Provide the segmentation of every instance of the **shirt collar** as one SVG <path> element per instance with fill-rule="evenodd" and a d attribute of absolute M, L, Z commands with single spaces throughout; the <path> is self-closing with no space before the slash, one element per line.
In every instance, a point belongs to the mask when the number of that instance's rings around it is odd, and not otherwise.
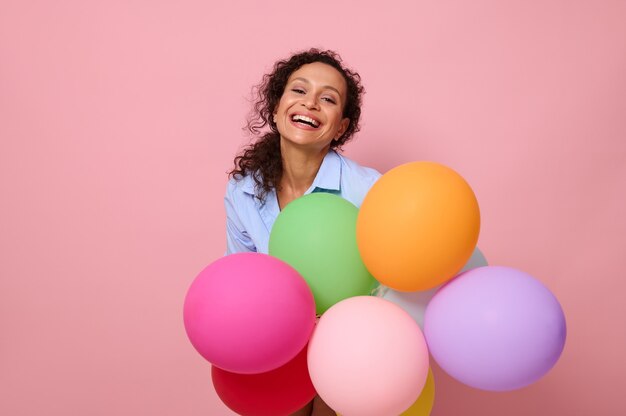
<path fill-rule="evenodd" d="M 339 191 L 341 190 L 341 163 L 339 155 L 334 150 L 330 150 L 326 155 L 323 160 L 319 170 L 311 186 L 306 193 L 312 192 L 316 189 L 332 190 Z"/>
<path fill-rule="evenodd" d="M 320 189 L 340 191 L 341 189 L 341 161 L 339 156 L 334 150 L 330 150 L 325 156 L 318 172 L 310 188 L 304 193 L 307 194 L 312 192 L 316 189 Z M 252 175 L 246 175 L 243 179 L 241 187 L 242 191 L 251 195 L 255 195 L 255 182 Z"/>

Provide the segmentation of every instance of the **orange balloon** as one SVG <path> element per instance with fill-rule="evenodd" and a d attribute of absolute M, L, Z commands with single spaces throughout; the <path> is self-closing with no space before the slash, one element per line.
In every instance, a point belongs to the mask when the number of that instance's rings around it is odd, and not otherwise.
<path fill-rule="evenodd" d="M 364 199 L 357 218 L 357 243 L 364 263 L 372 275 L 383 284 L 399 291 L 414 291 L 430 289 L 452 278 L 470 258 L 477 242 L 480 226 L 480 216 L 478 202 L 468 183 L 454 170 L 435 162 L 411 162 L 397 167 L 387 172 L 374 184 Z"/>

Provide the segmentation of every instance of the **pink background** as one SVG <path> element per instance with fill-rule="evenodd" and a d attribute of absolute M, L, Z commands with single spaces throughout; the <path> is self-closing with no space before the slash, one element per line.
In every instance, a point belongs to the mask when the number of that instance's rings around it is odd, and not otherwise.
<path fill-rule="evenodd" d="M 435 160 L 454 168 L 469 181 L 479 198 L 483 221 L 479 245 L 491 264 L 514 266 L 538 277 L 559 297 L 568 319 L 568 340 L 561 360 L 547 376 L 530 387 L 510 393 L 487 393 L 462 386 L 435 368 L 437 396 L 433 415 L 626 415 L 623 397 L 626 342 L 624 284 L 626 219 L 626 1 L 508 1 L 387 1 L 377 2 L 320 0 L 311 4 L 288 1 L 62 1 L 2 0 L 0 4 L 0 389 L 1 415 L 230 415 L 211 389 L 209 366 L 193 349 L 184 334 L 181 311 L 185 291 L 197 272 L 224 252 L 223 196 L 228 168 L 245 138 L 241 130 L 248 107 L 249 90 L 276 59 L 311 45 L 335 49 L 362 75 L 367 89 L 362 133 L 346 148 L 348 156 L 382 171 L 411 160 Z"/>

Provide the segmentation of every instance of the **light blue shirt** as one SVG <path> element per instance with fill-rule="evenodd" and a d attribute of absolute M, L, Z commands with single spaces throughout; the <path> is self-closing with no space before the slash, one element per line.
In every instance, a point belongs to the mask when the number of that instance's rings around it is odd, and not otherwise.
<path fill-rule="evenodd" d="M 275 190 L 270 191 L 266 196 L 265 203 L 261 203 L 255 196 L 255 182 L 250 174 L 237 180 L 232 178 L 229 180 L 224 201 L 226 210 L 227 246 L 226 254 L 242 252 L 253 252 L 268 253 L 269 236 L 273 225 L 280 211 Z M 326 192 L 340 196 L 359 207 L 368 191 L 381 174 L 374 169 L 361 166 L 355 162 L 331 150 L 326 155 L 312 184 L 305 194 L 316 192 Z"/>

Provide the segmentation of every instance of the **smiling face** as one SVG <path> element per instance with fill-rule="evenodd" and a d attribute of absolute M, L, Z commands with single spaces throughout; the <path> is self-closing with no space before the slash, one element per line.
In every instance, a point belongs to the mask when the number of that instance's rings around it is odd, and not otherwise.
<path fill-rule="evenodd" d="M 349 124 L 349 118 L 343 118 L 343 109 L 345 105 L 347 85 L 341 73 L 332 66 L 319 62 L 304 65 L 292 73 L 288 80 L 278 105 L 274 113 L 274 120 L 281 137 L 282 142 L 304 147 L 319 151 L 329 147 L 332 141 L 342 136 Z"/>

